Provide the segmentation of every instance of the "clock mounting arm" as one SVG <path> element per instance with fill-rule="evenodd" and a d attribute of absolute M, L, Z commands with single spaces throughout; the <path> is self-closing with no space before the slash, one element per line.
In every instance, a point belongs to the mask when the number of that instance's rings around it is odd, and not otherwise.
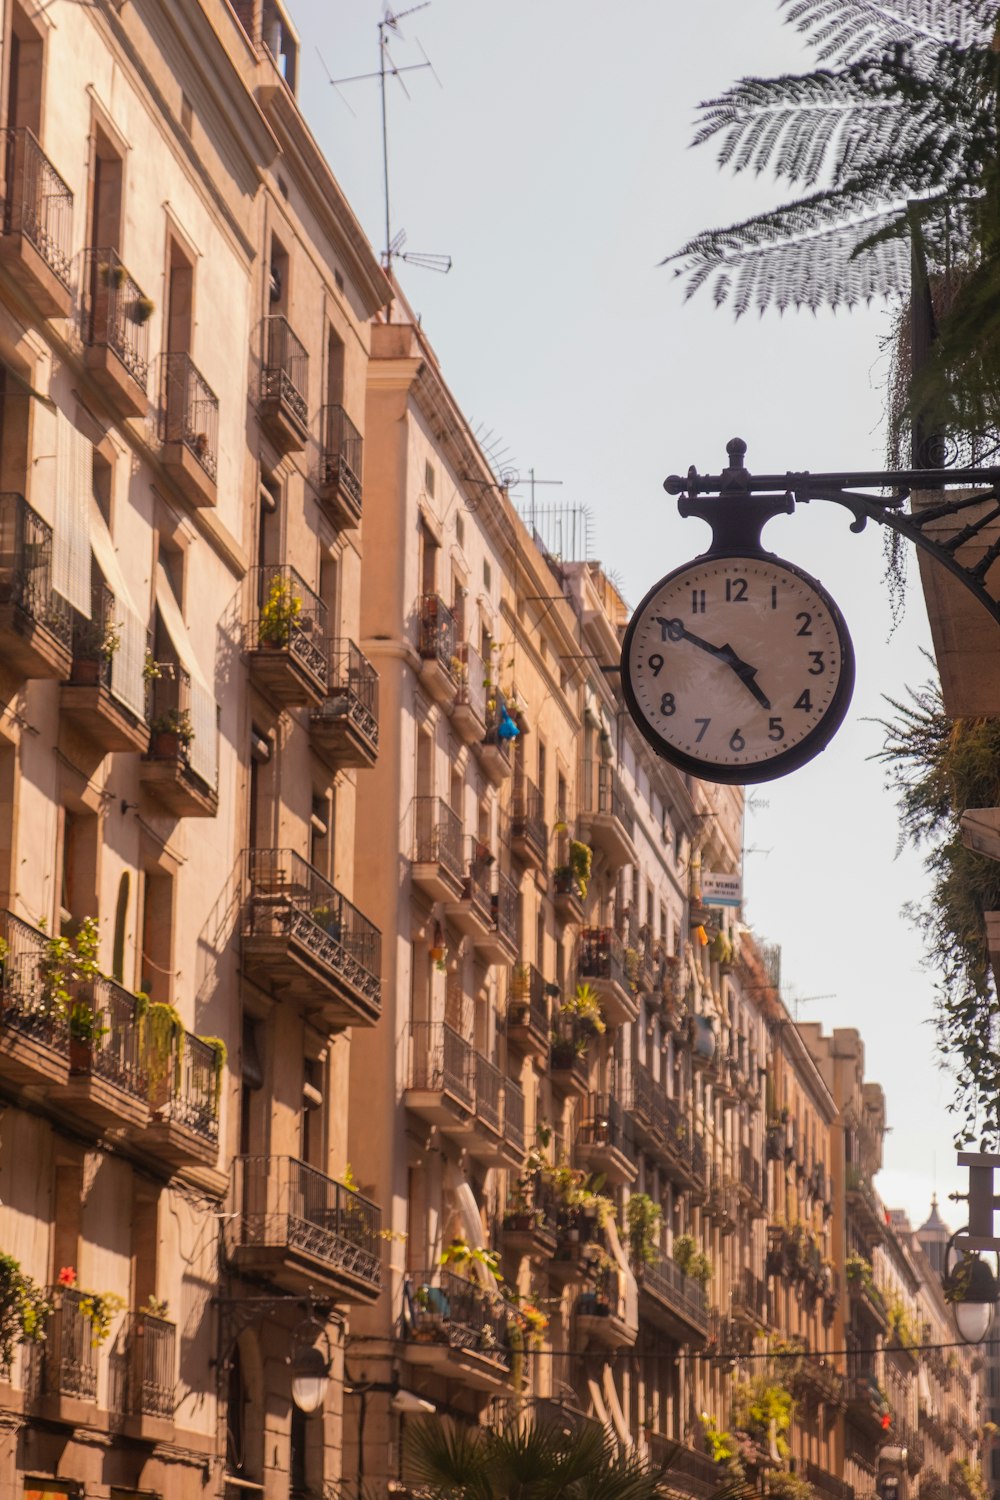
<path fill-rule="evenodd" d="M 797 473 L 751 475 L 745 466 L 746 443 L 736 437 L 727 444 L 728 466 L 718 475 L 700 475 L 693 466 L 685 476 L 671 475 L 664 482 L 664 490 L 678 498 L 678 514 L 703 519 L 712 527 L 712 543 L 705 556 L 763 553 L 761 534 L 764 524 L 778 514 L 793 514 L 797 505 L 821 500 L 839 504 L 852 513 L 851 531 L 861 533 L 870 519 L 889 528 L 932 557 L 966 587 L 999 625 L 1000 603 L 985 588 L 986 574 L 1000 558 L 1000 539 L 990 542 L 974 565 L 960 563 L 956 552 L 1000 519 L 1000 467 Z M 941 491 L 942 502 L 915 512 L 904 507 L 913 491 Z M 934 524 L 945 518 L 965 519 L 965 525 L 944 541 L 934 536 Z M 948 498 L 948 487 L 976 492 Z M 867 489 L 894 492 L 888 495 L 864 494 Z"/>

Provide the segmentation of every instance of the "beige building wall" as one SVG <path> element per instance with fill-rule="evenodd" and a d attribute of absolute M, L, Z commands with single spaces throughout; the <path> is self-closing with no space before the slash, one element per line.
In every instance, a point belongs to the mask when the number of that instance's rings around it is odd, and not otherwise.
<path fill-rule="evenodd" d="M 354 907 L 355 783 L 378 753 L 375 676 L 358 652 L 364 397 L 370 319 L 388 292 L 382 273 L 293 102 L 295 34 L 275 6 L 190 3 L 4 8 L 2 101 L 8 216 L 0 242 L 3 500 L 0 761 L 4 927 L 0 1077 L 5 1107 L 0 1159 L 0 1245 L 40 1287 L 56 1287 L 45 1346 L 20 1345 L 0 1387 L 5 1416 L 0 1494 L 20 1495 L 24 1476 L 178 1496 L 197 1486 L 222 1495 L 227 1476 L 286 1495 L 290 1477 L 320 1484 L 340 1474 L 341 1341 L 349 1307 L 379 1295 L 378 1208 L 346 1187 L 349 1031 L 378 1019 L 378 933 Z M 330 1350 L 333 1381 L 323 1418 L 293 1416 L 287 1360 L 296 1337 Z M 100 980 L 75 979 L 50 942 L 96 919 Z M 107 1337 L 92 1345 L 76 1289 L 56 1285 L 65 1266 L 85 1292 L 115 1294 Z M 286 632 L 261 630 L 274 573 L 288 583 Z M 303 346 L 267 339 L 278 315 Z M 312 1286 L 317 1321 L 301 1326 Z M 91 596 L 87 573 L 115 597 Z"/>

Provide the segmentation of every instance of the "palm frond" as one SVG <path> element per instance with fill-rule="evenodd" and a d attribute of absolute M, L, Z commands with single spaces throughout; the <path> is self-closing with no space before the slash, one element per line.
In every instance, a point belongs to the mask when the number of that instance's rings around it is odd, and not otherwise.
<path fill-rule="evenodd" d="M 846 200 L 844 194 L 825 192 L 725 228 L 703 232 L 669 259 L 681 261 L 675 272 L 686 280 L 688 298 L 708 282 L 716 306 L 730 300 L 738 317 L 753 307 L 762 312 L 771 307 L 784 311 L 791 307 L 852 306 L 890 295 L 908 285 L 909 250 L 901 238 L 888 232 L 905 221 L 907 205 L 904 201 L 872 213 L 862 199 Z"/>
<path fill-rule="evenodd" d="M 491 1500 L 491 1456 L 485 1438 L 488 1430 L 443 1422 L 435 1417 L 407 1423 L 406 1452 L 408 1468 L 415 1481 L 440 1496 L 465 1497 L 469 1500 Z"/>
<path fill-rule="evenodd" d="M 996 22 L 996 6 L 987 0 L 914 0 L 904 6 L 884 0 L 778 0 L 787 21 L 806 37 L 821 60 L 852 61 L 871 52 L 881 52 L 903 43 L 921 49 L 957 41 L 962 46 L 989 45 Z"/>

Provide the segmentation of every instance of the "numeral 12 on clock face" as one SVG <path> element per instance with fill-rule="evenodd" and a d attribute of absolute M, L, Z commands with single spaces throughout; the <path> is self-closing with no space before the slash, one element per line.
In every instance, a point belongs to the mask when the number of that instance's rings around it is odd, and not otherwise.
<path fill-rule="evenodd" d="M 793 565 L 763 552 L 758 556 L 707 555 L 661 578 L 641 603 L 627 628 L 622 657 L 622 683 L 627 705 L 640 730 L 663 757 L 704 778 L 733 782 L 770 779 L 802 764 L 826 744 L 842 720 L 853 690 L 854 658 L 850 637 L 837 605 L 817 581 Z"/>

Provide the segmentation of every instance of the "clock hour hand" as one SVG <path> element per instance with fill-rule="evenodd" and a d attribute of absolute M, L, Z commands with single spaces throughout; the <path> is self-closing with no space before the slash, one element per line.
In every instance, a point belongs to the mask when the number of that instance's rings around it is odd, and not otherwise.
<path fill-rule="evenodd" d="M 673 619 L 668 622 L 667 629 L 669 639 L 676 640 L 684 639 L 729 665 L 754 697 L 765 709 L 770 710 L 771 704 L 756 682 L 757 669 L 741 659 L 728 643 L 720 647 L 707 641 L 688 630 L 680 619 Z"/>

